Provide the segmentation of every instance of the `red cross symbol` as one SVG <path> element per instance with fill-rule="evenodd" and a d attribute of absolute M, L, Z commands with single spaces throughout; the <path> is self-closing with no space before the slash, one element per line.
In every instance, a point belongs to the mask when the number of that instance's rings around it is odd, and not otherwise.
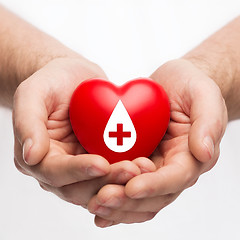
<path fill-rule="evenodd" d="M 123 125 L 122 123 L 118 123 L 117 126 L 117 132 L 109 132 L 109 137 L 111 138 L 116 137 L 117 139 L 117 144 L 118 146 L 122 146 L 123 144 L 123 138 L 127 138 L 131 137 L 131 132 L 123 132 Z"/>

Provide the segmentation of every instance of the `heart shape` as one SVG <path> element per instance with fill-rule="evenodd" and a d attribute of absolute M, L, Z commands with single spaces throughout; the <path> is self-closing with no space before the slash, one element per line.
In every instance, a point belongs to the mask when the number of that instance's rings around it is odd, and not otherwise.
<path fill-rule="evenodd" d="M 92 79 L 84 81 L 77 87 L 72 96 L 69 110 L 70 120 L 74 133 L 81 144 L 88 153 L 100 155 L 104 157 L 111 163 L 117 162 L 123 160 L 132 160 L 138 157 L 148 157 L 155 149 L 163 137 L 167 129 L 170 117 L 170 107 L 167 95 L 164 90 L 160 85 L 148 78 L 139 78 L 128 82 L 121 86 L 117 86 L 105 80 L 99 79 Z"/>

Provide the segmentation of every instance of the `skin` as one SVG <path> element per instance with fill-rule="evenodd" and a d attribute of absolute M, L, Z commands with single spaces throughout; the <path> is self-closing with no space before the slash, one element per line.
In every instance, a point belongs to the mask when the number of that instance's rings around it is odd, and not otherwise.
<path fill-rule="evenodd" d="M 178 60 L 171 61 L 158 68 L 150 77 L 162 85 L 168 94 L 171 105 L 171 119 L 166 135 L 150 159 L 154 162 L 157 170 L 151 173 L 142 174 L 131 179 L 125 186 L 109 185 L 104 186 L 90 201 L 88 207 L 89 211 L 96 214 L 95 222 L 98 227 L 105 227 L 123 223 L 143 222 L 151 219 L 163 208 L 175 200 L 181 192 L 195 183 L 201 174 L 211 169 L 215 164 L 219 156 L 219 145 L 225 130 L 227 122 L 240 117 L 239 95 L 240 87 L 240 48 L 239 44 L 240 38 L 240 17 L 238 17 L 206 40 L 197 47 Z"/>
<path fill-rule="evenodd" d="M 95 222 L 97 226 L 104 227 L 124 223 L 132 223 L 150 220 L 164 207 L 174 201 L 183 190 L 191 186 L 196 182 L 200 175 L 209 170 L 215 165 L 219 155 L 219 144 L 224 133 L 228 120 L 239 118 L 239 71 L 238 66 L 240 51 L 238 44 L 240 37 L 237 30 L 240 26 L 239 18 L 234 21 L 215 34 L 181 59 L 168 62 L 159 68 L 151 75 L 152 79 L 158 82 L 166 89 L 171 105 L 171 120 L 166 135 L 150 158 L 139 158 L 132 161 L 124 161 L 111 165 L 102 157 L 95 155 L 87 154 L 77 141 L 69 124 L 68 111 L 70 97 L 78 84 L 83 80 L 94 77 L 108 79 L 100 67 L 67 48 L 57 41 L 0 7 L 1 32 L 0 37 L 0 103 L 13 109 L 13 124 L 15 140 L 14 160 L 17 168 L 23 173 L 36 178 L 43 189 L 52 192 L 68 202 L 87 208 L 92 213 L 96 215 Z"/>
<path fill-rule="evenodd" d="M 109 185 L 104 186 L 90 201 L 88 207 L 89 211 L 96 214 L 95 222 L 97 226 L 104 227 L 120 223 L 127 223 L 142 222 L 151 219 L 163 208 L 175 200 L 183 190 L 191 186 L 196 182 L 200 175 L 209 170 L 214 166 L 217 161 L 219 154 L 219 144 L 224 133 L 227 123 L 227 110 L 219 88 L 214 81 L 204 74 L 191 63 L 185 60 L 175 60 L 165 64 L 155 71 L 151 77 L 162 85 L 166 91 L 169 97 L 171 106 L 171 118 L 167 133 L 151 157 L 156 167 L 156 171 L 137 176 L 130 180 L 125 186 Z M 99 205 L 106 209 L 101 208 L 101 213 L 97 211 Z"/>
<path fill-rule="evenodd" d="M 84 79 L 97 75 L 96 69 L 89 68 L 88 63 L 78 59 L 54 59 L 27 79 L 20 84 L 14 96 L 13 111 L 13 122 L 15 137 L 15 165 L 24 174 L 29 175 L 37 179 L 43 189 L 53 192 L 61 198 L 69 202 L 86 207 L 90 198 L 103 186 L 107 183 L 125 184 L 131 178 L 141 173 L 140 168 L 132 162 L 128 161 L 124 161 L 118 164 L 110 165 L 107 160 L 98 155 L 87 154 L 78 141 L 72 131 L 68 114 L 69 102 L 72 94 L 77 85 Z"/>
<path fill-rule="evenodd" d="M 110 166 L 107 160 L 100 156 L 87 154 L 73 134 L 68 117 L 68 110 L 70 98 L 77 85 L 85 79 L 94 78 L 108 78 L 99 66 L 64 46 L 59 42 L 22 20 L 2 7 L 0 9 L 0 104 L 13 110 L 14 148 L 14 161 L 18 170 L 27 175 L 34 177 L 39 183 L 42 188 L 55 194 L 67 201 L 81 206 L 86 207 L 89 201 L 104 185 L 112 183 L 119 184 L 124 184 L 133 177 L 140 174 L 143 167 L 147 171 L 152 171 L 155 167 L 152 162 L 138 164 L 138 161 L 132 162 L 127 160 Z"/>

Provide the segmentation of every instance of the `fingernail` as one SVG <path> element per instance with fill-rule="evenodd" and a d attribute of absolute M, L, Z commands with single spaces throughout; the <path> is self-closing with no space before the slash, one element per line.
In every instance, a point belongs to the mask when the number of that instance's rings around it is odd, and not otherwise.
<path fill-rule="evenodd" d="M 106 216 L 110 215 L 111 211 L 109 208 L 103 207 L 101 206 L 98 208 L 97 209 L 95 212 L 96 215 L 105 216 Z"/>
<path fill-rule="evenodd" d="M 88 167 L 87 170 L 86 169 L 88 175 L 93 177 L 97 177 L 105 175 L 106 173 L 100 169 L 99 169 L 95 167 L 91 166 L 92 167 Z"/>
<path fill-rule="evenodd" d="M 203 143 L 207 148 L 210 156 L 210 160 L 213 156 L 214 154 L 214 144 L 212 138 L 208 136 L 207 136 L 203 139 Z"/>
<path fill-rule="evenodd" d="M 27 138 L 24 143 L 23 146 L 23 159 L 26 164 L 29 164 L 29 156 L 30 150 L 33 144 L 33 142 L 31 138 Z"/>

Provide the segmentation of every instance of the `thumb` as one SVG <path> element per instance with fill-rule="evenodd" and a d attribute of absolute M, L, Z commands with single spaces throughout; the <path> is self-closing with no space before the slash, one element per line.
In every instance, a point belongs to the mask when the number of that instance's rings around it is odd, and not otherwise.
<path fill-rule="evenodd" d="M 207 81 L 201 81 L 195 82 L 194 88 L 191 92 L 191 111 L 190 109 L 191 128 L 189 134 L 189 148 L 193 155 L 201 162 L 205 162 L 209 161 L 213 158 L 215 154 L 219 154 L 219 144 L 224 133 L 226 127 L 227 121 L 227 112 L 225 104 L 220 90 L 216 84 L 210 79 L 207 79 Z"/>
<path fill-rule="evenodd" d="M 23 82 L 18 88 L 16 92 L 14 97 L 13 114 L 13 123 L 14 133 L 19 142 L 21 146 L 22 152 L 22 157 L 25 162 L 29 165 L 35 165 L 39 163 L 44 157 L 47 153 L 49 149 L 49 143 L 50 145 L 49 137 L 45 123 L 47 122 L 48 116 L 47 110 L 43 100 L 40 95 L 40 91 L 35 88 L 29 87 L 27 83 Z"/>

